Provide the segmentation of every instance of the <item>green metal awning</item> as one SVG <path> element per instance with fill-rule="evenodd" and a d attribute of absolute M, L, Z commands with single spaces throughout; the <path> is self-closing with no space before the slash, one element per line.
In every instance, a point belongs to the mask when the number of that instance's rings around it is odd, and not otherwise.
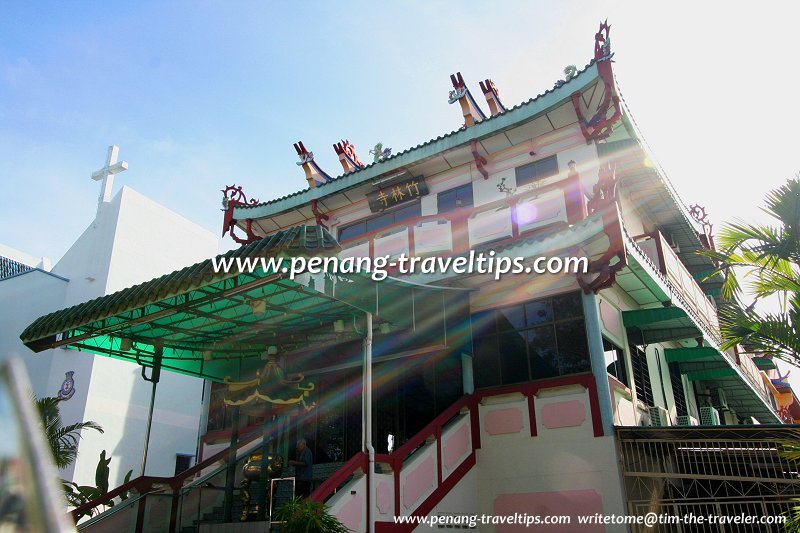
<path fill-rule="evenodd" d="M 162 349 L 161 368 L 216 381 L 241 374 L 242 366 L 262 366 L 261 357 L 269 345 L 279 346 L 282 351 L 318 343 L 340 342 L 361 337 L 355 321 L 369 311 L 380 322 L 387 322 L 400 329 L 407 327 L 415 305 L 421 306 L 427 298 L 438 298 L 438 305 L 443 305 L 442 292 L 459 290 L 408 283 L 391 278 L 375 282 L 367 273 L 301 275 L 292 280 L 282 267 L 265 270 L 259 267 L 250 273 L 233 268 L 227 273 L 216 273 L 210 259 L 156 279 L 38 318 L 21 335 L 22 341 L 35 352 L 57 347 L 82 350 L 136 363 L 144 367 L 153 367 L 157 349 Z M 294 256 L 332 255 L 340 250 L 337 242 L 323 227 L 299 225 L 215 258 L 283 258 L 283 266 Z"/>
<path fill-rule="evenodd" d="M 678 362 L 701 361 L 715 360 L 724 357 L 716 348 L 703 346 L 688 348 L 668 348 L 664 350 L 665 357 L 668 363 Z"/>
<path fill-rule="evenodd" d="M 753 357 L 752 360 L 760 370 L 768 370 L 777 369 L 777 366 L 771 357 Z"/>
<path fill-rule="evenodd" d="M 720 351 L 716 332 L 703 324 L 698 317 L 685 310 L 684 305 L 668 304 L 673 301 L 682 304 L 680 296 L 630 237 L 626 236 L 627 264 L 617 275 L 617 282 L 643 309 L 622 311 L 623 321 L 629 342 L 642 345 L 673 341 L 680 347 L 664 349 L 666 361 L 678 364 L 679 372 L 691 381 L 700 381 L 709 388 L 720 387 L 724 389 L 730 406 L 740 415 L 754 416 L 762 422 L 779 420 L 771 408 L 768 395 L 759 385 L 761 381 L 759 377 L 751 374 L 738 364 L 734 357 Z"/>
<path fill-rule="evenodd" d="M 695 339 L 704 335 L 684 309 L 674 306 L 657 308 L 623 311 L 623 322 L 628 331 L 630 337 L 642 344 L 649 344 L 672 340 Z"/>

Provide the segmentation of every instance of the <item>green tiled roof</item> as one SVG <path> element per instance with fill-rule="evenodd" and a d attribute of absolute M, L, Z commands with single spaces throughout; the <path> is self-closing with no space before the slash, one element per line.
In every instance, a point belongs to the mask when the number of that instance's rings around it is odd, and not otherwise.
<path fill-rule="evenodd" d="M 235 265 L 228 273 L 216 273 L 211 259 L 158 278 L 39 318 L 22 333 L 21 340 L 35 352 L 58 347 L 81 350 L 132 362 L 144 367 L 152 366 L 158 357 L 163 369 L 217 381 L 251 371 L 263 364 L 261 357 L 269 345 L 276 345 L 288 352 L 352 340 L 360 336 L 358 328 L 351 326 L 337 332 L 336 323 L 351 324 L 366 312 L 372 313 L 379 322 L 387 322 L 402 330 L 407 325 L 415 303 L 432 302 L 443 306 L 442 292 L 459 290 L 414 284 L 390 278 L 374 282 L 368 273 L 301 275 L 293 279 L 282 270 L 286 263 L 241 272 Z M 226 259 L 333 255 L 340 250 L 339 245 L 322 226 L 298 226 L 219 256 Z"/>
<path fill-rule="evenodd" d="M 23 331 L 20 337 L 23 342 L 28 344 L 45 337 L 55 335 L 82 323 L 100 320 L 135 309 L 152 302 L 160 300 L 220 281 L 236 277 L 239 273 L 233 269 L 228 273 L 215 273 L 211 258 L 163 276 L 69 308 L 54 312 L 39 318 Z M 321 252 L 338 252 L 340 248 L 336 240 L 321 226 L 297 226 L 277 233 L 271 236 L 233 250 L 219 256 L 225 258 L 271 256 L 280 254 L 291 255 L 302 255 L 317 254 Z"/>

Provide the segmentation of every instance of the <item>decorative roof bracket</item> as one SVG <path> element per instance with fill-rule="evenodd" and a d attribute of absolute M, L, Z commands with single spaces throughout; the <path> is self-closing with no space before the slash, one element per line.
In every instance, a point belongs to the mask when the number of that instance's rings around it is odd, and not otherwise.
<path fill-rule="evenodd" d="M 328 227 L 322 222 L 329 220 L 329 215 L 326 214 L 320 211 L 318 207 L 318 199 L 313 199 L 310 204 L 313 215 L 314 213 L 316 224 L 319 226 Z"/>
<path fill-rule="evenodd" d="M 691 216 L 699 223 L 700 223 L 703 229 L 703 233 L 700 237 L 701 242 L 705 248 L 712 250 L 716 250 L 713 234 L 713 225 L 710 221 L 705 207 L 698 204 L 690 206 L 689 211 Z"/>
<path fill-rule="evenodd" d="M 583 135 L 587 144 L 597 141 L 607 139 L 613 133 L 613 125 L 621 118 L 622 114 L 619 97 L 615 92 L 615 88 L 612 67 L 612 61 L 611 42 L 609 37 L 610 27 L 606 22 L 601 23 L 599 31 L 595 34 L 595 57 L 598 73 L 604 85 L 604 96 L 593 117 L 587 120 L 581 107 L 581 92 L 577 91 L 571 94 L 572 103 Z M 613 109 L 611 116 L 607 115 L 613 105 Z"/>
<path fill-rule="evenodd" d="M 238 237 L 234 232 L 237 225 L 237 221 L 233 216 L 234 209 L 238 207 L 244 207 L 257 205 L 259 201 L 255 199 L 248 200 L 241 187 L 234 184 L 222 190 L 224 196 L 223 201 L 224 218 L 222 236 L 229 234 L 234 241 L 240 244 L 248 244 L 262 238 L 254 233 L 252 229 L 252 219 L 245 219 L 245 229 L 247 236 L 244 238 Z"/>
<path fill-rule="evenodd" d="M 481 174 L 483 176 L 484 180 L 488 180 L 489 174 L 485 167 L 488 163 L 485 157 L 482 156 L 478 151 L 477 145 L 477 141 L 473 139 L 470 142 L 471 153 L 472 153 L 477 169 Z"/>

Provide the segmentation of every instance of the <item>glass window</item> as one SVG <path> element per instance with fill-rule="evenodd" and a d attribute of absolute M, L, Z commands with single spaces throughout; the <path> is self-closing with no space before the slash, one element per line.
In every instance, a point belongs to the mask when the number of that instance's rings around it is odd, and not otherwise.
<path fill-rule="evenodd" d="M 517 168 L 515 170 L 517 187 L 532 183 L 538 180 L 543 179 L 558 174 L 558 165 L 556 156 L 551 156 Z"/>
<path fill-rule="evenodd" d="M 437 195 L 438 213 L 442 213 L 456 209 L 473 206 L 473 193 L 472 182 L 440 193 Z"/>
<path fill-rule="evenodd" d="M 581 317 L 583 314 L 582 300 L 579 292 L 575 292 L 553 297 L 553 302 L 552 304 L 555 317 L 555 320 L 561 320 L 569 318 Z"/>
<path fill-rule="evenodd" d="M 342 242 L 356 237 L 365 233 L 366 233 L 366 225 L 365 221 L 361 221 L 344 227 L 339 230 L 339 241 Z"/>
<path fill-rule="evenodd" d="M 369 219 L 366 222 L 366 232 L 373 232 L 388 226 L 394 223 L 394 213 L 385 213 Z"/>
<path fill-rule="evenodd" d="M 498 335 L 498 346 L 500 359 L 502 383 L 506 384 L 529 381 L 529 375 L 527 351 L 527 343 L 523 332 L 515 332 Z"/>
<path fill-rule="evenodd" d="M 681 377 L 680 367 L 679 363 L 668 363 L 668 366 L 677 416 L 688 416 L 687 404 L 683 384 Z"/>
<path fill-rule="evenodd" d="M 496 315 L 498 331 L 513 331 L 525 329 L 525 323 L 524 308 L 521 306 L 514 306 L 502 309 Z"/>
<path fill-rule="evenodd" d="M 557 349 L 554 328 L 550 325 L 530 329 L 526 333 L 528 344 L 530 364 L 532 379 L 540 379 L 558 376 L 559 372 L 557 357 Z"/>
<path fill-rule="evenodd" d="M 474 360 L 476 387 L 486 387 L 590 371 L 591 367 L 580 294 L 574 293 L 510 306 L 490 311 L 479 312 L 472 315 L 473 340 L 475 349 Z"/>
<path fill-rule="evenodd" d="M 546 299 L 525 304 L 526 323 L 530 326 L 553 321 L 552 299 Z"/>
<path fill-rule="evenodd" d="M 625 366 L 624 353 L 623 349 L 603 337 L 603 343 L 605 359 L 607 373 L 613 376 L 619 381 L 627 386 L 628 384 L 627 374 L 625 370 Z"/>
<path fill-rule="evenodd" d="M 386 227 L 396 224 L 404 220 L 421 216 L 421 202 L 410 203 L 389 211 L 378 214 L 370 218 L 353 223 L 343 227 L 339 231 L 339 236 L 338 241 L 343 242 L 352 239 L 364 234 L 379 230 Z"/>
<path fill-rule="evenodd" d="M 493 335 L 483 338 L 475 339 L 474 343 L 473 360 L 475 386 L 479 388 L 496 386 L 501 384 L 500 369 L 498 354 L 497 337 Z"/>
<path fill-rule="evenodd" d="M 589 371 L 591 370 L 587 337 L 583 320 L 569 320 L 571 321 L 561 322 L 556 324 L 556 332 L 560 370 L 561 374 L 571 374 Z"/>

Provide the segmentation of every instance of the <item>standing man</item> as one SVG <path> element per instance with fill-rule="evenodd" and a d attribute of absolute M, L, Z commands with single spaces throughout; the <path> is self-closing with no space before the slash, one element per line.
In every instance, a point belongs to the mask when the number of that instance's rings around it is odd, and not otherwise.
<path fill-rule="evenodd" d="M 295 475 L 296 495 L 306 498 L 310 495 L 311 491 L 313 459 L 311 451 L 308 447 L 305 439 L 300 439 L 297 443 L 297 453 L 296 460 L 289 461 L 289 464 L 295 467 Z"/>

